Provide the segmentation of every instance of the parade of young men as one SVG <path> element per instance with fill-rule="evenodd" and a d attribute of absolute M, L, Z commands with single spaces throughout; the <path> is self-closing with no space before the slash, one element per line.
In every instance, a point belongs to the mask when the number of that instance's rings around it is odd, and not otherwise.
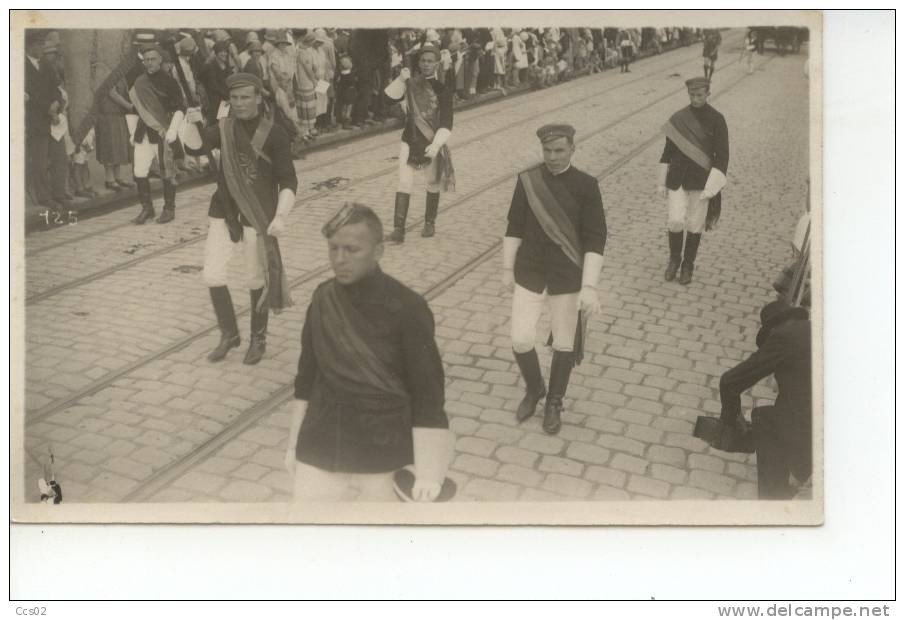
<path fill-rule="evenodd" d="M 596 179 L 572 166 L 575 129 L 567 124 L 548 124 L 537 130 L 544 162 L 519 174 L 508 215 L 508 225 L 503 243 L 503 285 L 513 289 L 511 331 L 512 349 L 526 387 L 525 395 L 518 407 L 516 419 L 523 421 L 533 416 L 538 402 L 546 395 L 542 428 L 548 435 L 560 432 L 563 401 L 575 359 L 576 330 L 580 329 L 579 312 L 598 312 L 600 306 L 597 287 L 602 267 L 607 231 L 601 195 Z M 549 387 L 545 386 L 535 346 L 537 325 L 545 303 L 549 303 L 551 317 L 553 356 L 550 372 Z"/>
<path fill-rule="evenodd" d="M 660 196 L 667 200 L 668 212 L 667 220 L 669 259 L 664 277 L 667 282 L 675 281 L 678 272 L 678 284 L 687 285 L 692 281 L 695 262 L 705 229 L 714 226 L 721 210 L 721 191 L 726 186 L 729 157 L 729 139 L 726 118 L 707 103 L 710 92 L 710 80 L 696 77 L 685 81 L 691 104 L 672 115 L 663 128 L 666 140 L 658 168 L 657 188 Z"/>
<path fill-rule="evenodd" d="M 184 118 L 186 106 L 179 83 L 171 76 L 161 70 L 163 51 L 159 45 L 151 44 L 142 49 L 141 56 L 146 72 L 139 75 L 129 90 L 129 97 L 139 117 L 134 136 L 133 172 L 142 209 L 133 222 L 140 225 L 153 218 L 155 214 L 151 194 L 149 175 L 154 163 L 163 183 L 164 206 L 157 222 L 162 224 L 175 220 L 176 196 L 174 144 L 178 138 L 178 132 Z"/>
<path fill-rule="evenodd" d="M 262 112 L 262 82 L 258 76 L 239 72 L 227 78 L 230 113 L 216 125 L 205 129 L 203 136 L 207 149 L 219 149 L 220 159 L 217 188 L 211 199 L 208 214 L 208 229 L 205 247 L 203 276 L 209 290 L 221 336 L 219 344 L 207 357 L 210 362 L 222 361 L 231 349 L 240 346 L 241 339 L 227 282 L 228 264 L 236 246 L 240 247 L 244 261 L 244 275 L 250 294 L 250 344 L 243 361 L 247 365 L 258 364 L 265 353 L 269 311 L 278 312 L 291 304 L 278 238 L 286 230 L 286 220 L 293 209 L 298 182 L 292 158 L 290 141 L 285 132 Z M 200 112 L 196 112 L 189 122 L 200 120 Z"/>
<path fill-rule="evenodd" d="M 423 171 L 426 185 L 425 213 L 422 237 L 434 237 L 441 192 L 455 191 L 455 176 L 449 148 L 447 143 L 451 135 L 453 120 L 453 98 L 455 91 L 454 76 L 451 82 L 445 80 L 444 68 L 440 62 L 440 51 L 434 44 L 425 44 L 415 52 L 416 74 L 412 75 L 409 67 L 404 67 L 397 78 L 384 90 L 389 99 L 403 103 L 405 110 L 405 127 L 400 148 L 398 182 L 394 210 L 393 231 L 387 240 L 396 244 L 404 242 L 407 215 L 416 171 Z"/>
<path fill-rule="evenodd" d="M 301 351 L 295 383 L 295 399 L 285 466 L 294 475 L 294 501 L 396 501 L 392 474 L 401 468 L 414 465 L 415 479 L 411 494 L 415 501 L 434 501 L 439 495 L 451 459 L 452 439 L 444 409 L 444 369 L 434 337 L 434 317 L 424 298 L 382 271 L 379 262 L 384 252 L 382 223 L 369 206 L 347 202 L 322 229 L 334 277 L 318 286 L 313 295 L 301 334 Z"/>

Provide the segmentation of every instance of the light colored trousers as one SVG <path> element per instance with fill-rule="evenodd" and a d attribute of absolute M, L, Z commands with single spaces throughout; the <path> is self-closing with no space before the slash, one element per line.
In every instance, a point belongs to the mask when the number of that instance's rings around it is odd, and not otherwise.
<path fill-rule="evenodd" d="M 224 219 L 209 217 L 209 226 L 205 246 L 205 255 L 203 273 L 204 280 L 208 287 L 226 286 L 227 282 L 229 262 L 237 248 L 241 248 L 244 261 L 244 276 L 248 290 L 254 290 L 262 288 L 265 283 L 265 278 L 263 268 L 258 256 L 257 243 L 257 233 L 253 227 L 243 227 L 243 239 L 237 243 L 233 243 L 229 235 L 229 229 Z"/>
<path fill-rule="evenodd" d="M 159 145 L 150 143 L 146 135 L 141 142 L 135 142 L 134 148 L 133 174 L 135 178 L 147 178 L 154 160 L 158 159 Z M 159 168 L 163 171 L 163 162 L 158 161 Z M 168 174 L 172 171 L 164 171 Z"/>
<path fill-rule="evenodd" d="M 685 231 L 696 234 L 704 231 L 708 206 L 708 201 L 700 201 L 701 190 L 687 190 L 681 189 L 668 191 L 668 231 L 673 232 L 681 232 Z"/>
<path fill-rule="evenodd" d="M 409 145 L 405 142 L 401 142 L 399 158 L 399 175 L 397 191 L 403 193 L 411 194 L 413 188 L 415 172 L 420 172 L 425 175 L 427 192 L 436 193 L 440 193 L 440 185 L 436 182 L 437 172 L 437 157 L 431 160 L 430 164 L 418 171 L 407 163 L 410 151 Z"/>
<path fill-rule="evenodd" d="M 547 295 L 546 290 L 542 293 L 535 293 L 517 284 L 516 283 L 513 295 L 511 330 L 512 348 L 518 353 L 525 353 L 534 349 L 536 338 L 536 327 L 542 313 L 545 302 L 549 299 L 554 350 L 566 352 L 573 350 L 578 316 L 578 293 L 555 295 Z"/>
<path fill-rule="evenodd" d="M 393 489 L 393 472 L 366 474 L 331 472 L 300 462 L 296 462 L 293 493 L 293 501 L 300 502 L 326 501 L 330 502 L 353 501 L 369 501 L 380 502 L 399 501 Z"/>

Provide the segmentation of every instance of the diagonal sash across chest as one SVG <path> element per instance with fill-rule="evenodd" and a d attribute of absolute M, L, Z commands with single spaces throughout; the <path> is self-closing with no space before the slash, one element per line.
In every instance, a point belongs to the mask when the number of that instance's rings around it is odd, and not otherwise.
<path fill-rule="evenodd" d="M 409 403 L 409 397 L 401 378 L 391 371 L 387 360 L 381 358 L 376 343 L 372 342 L 375 330 L 368 320 L 352 303 L 343 287 L 333 280 L 318 289 L 312 301 L 311 310 L 313 345 L 318 362 L 318 368 L 333 393 L 351 396 L 355 402 L 376 407 L 397 407 Z"/>
<path fill-rule="evenodd" d="M 674 114 L 662 128 L 667 137 L 678 147 L 681 152 L 705 170 L 710 170 L 712 163 L 711 159 L 712 147 L 711 140 L 703 126 L 688 106 Z"/>
<path fill-rule="evenodd" d="M 560 247 L 566 256 L 578 267 L 582 267 L 582 258 L 578 233 L 567 213 L 581 210 L 574 196 L 551 178 L 549 182 L 542 166 L 537 166 L 519 174 L 530 208 L 541 227 L 549 238 Z"/>

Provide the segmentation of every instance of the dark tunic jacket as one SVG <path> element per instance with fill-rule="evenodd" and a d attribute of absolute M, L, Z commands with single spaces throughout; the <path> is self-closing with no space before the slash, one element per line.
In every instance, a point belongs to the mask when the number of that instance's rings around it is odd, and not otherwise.
<path fill-rule="evenodd" d="M 442 128 L 452 131 L 453 122 L 453 97 L 455 90 L 455 75 L 451 68 L 452 75 L 447 77 L 446 84 L 435 78 L 427 79 L 438 98 L 438 125 L 435 130 Z M 418 165 L 428 162 L 423 156 L 425 149 L 433 142 L 427 139 L 416 126 L 413 113 L 407 109 L 402 141 L 410 146 L 408 163 Z M 405 97 L 393 99 L 385 95 L 392 102 L 402 101 Z"/>
<path fill-rule="evenodd" d="M 721 416 L 724 420 L 734 420 L 741 414 L 740 394 L 773 373 L 778 387 L 778 394 L 773 408 L 787 429 L 810 433 L 812 397 L 811 370 L 811 324 L 804 309 L 796 308 L 790 310 L 784 320 L 771 330 L 760 347 L 747 359 L 722 375 L 720 382 L 720 391 L 722 411 Z"/>
<path fill-rule="evenodd" d="M 709 172 L 685 155 L 668 137 L 659 163 L 669 164 L 666 182 L 667 189 L 704 190 Z M 703 128 L 707 136 L 707 151 L 713 166 L 725 174 L 728 168 L 729 158 L 729 145 L 728 130 L 724 116 L 706 103 L 699 108 L 689 106 L 692 112 Z"/>
<path fill-rule="evenodd" d="M 413 462 L 412 427 L 449 428 L 444 408 L 444 370 L 434 337 L 434 319 L 426 301 L 418 294 L 379 270 L 346 287 L 355 308 L 364 316 L 382 350 L 378 357 L 392 360 L 389 370 L 400 378 L 410 397 L 410 406 L 386 410 L 376 410 L 354 402 L 348 395 L 334 392 L 322 378 L 313 345 L 311 311 L 310 306 L 302 332 L 302 348 L 295 384 L 295 398 L 309 401 L 308 408 L 298 437 L 296 457 L 300 461 L 328 471 L 339 472 L 374 473 L 391 471 Z"/>
<path fill-rule="evenodd" d="M 278 124 L 274 124 L 262 150 L 270 159 L 270 163 L 261 158 L 257 158 L 257 171 L 259 175 L 270 180 L 271 199 L 262 204 L 270 220 L 274 218 L 280 190 L 288 189 L 296 193 L 298 183 L 291 150 L 291 142 L 285 132 Z M 242 215 L 229 192 L 221 165 L 218 173 L 217 188 L 211 199 L 208 216 L 224 220 L 227 208 L 233 213 L 239 213 L 239 219 L 243 226 L 251 225 Z M 202 133 L 205 149 L 220 149 L 220 132 L 218 126 L 206 127 Z M 242 125 L 249 136 L 253 136 L 260 120 L 260 116 L 248 120 L 238 120 Z"/>
<path fill-rule="evenodd" d="M 167 114 L 168 122 L 176 111 L 186 112 L 186 104 L 178 81 L 161 70 L 148 75 L 157 93 L 163 107 Z M 140 116 L 136 128 L 134 140 L 137 143 L 143 141 L 146 135 L 150 144 L 158 144 L 160 139 L 156 132 L 149 129 Z"/>
<path fill-rule="evenodd" d="M 523 240 L 516 257 L 514 272 L 515 283 L 535 293 L 542 293 L 545 287 L 550 295 L 575 293 L 581 289 L 582 272 L 546 234 L 531 210 L 522 181 L 518 180 L 509 210 L 506 236 L 519 238 Z M 567 213 L 578 233 L 581 254 L 588 252 L 603 254 L 606 241 L 607 229 L 600 191 L 596 178 L 578 170 L 573 166 L 555 176 L 542 164 L 543 177 L 551 184 L 559 184 L 574 197 L 578 207 L 577 211 Z"/>
<path fill-rule="evenodd" d="M 30 135 L 37 135 L 48 136 L 51 123 L 50 106 L 55 100 L 62 106 L 63 101 L 55 72 L 45 61 L 39 60 L 37 69 L 26 56 L 25 87 L 28 98 L 25 108 L 26 124 L 26 132 Z"/>

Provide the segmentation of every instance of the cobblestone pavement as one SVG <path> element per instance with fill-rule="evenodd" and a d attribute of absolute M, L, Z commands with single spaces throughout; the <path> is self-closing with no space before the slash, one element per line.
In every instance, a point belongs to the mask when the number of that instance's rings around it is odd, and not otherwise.
<path fill-rule="evenodd" d="M 712 103 L 728 117 L 732 154 L 720 228 L 705 235 L 691 287 L 661 281 L 666 256 L 665 207 L 654 193 L 654 171 L 663 143 L 657 131 L 669 114 L 687 103 L 683 80 L 700 72 L 698 45 L 634 64 L 631 75 L 609 72 L 457 115 L 452 145 L 459 183 L 457 193 L 442 197 L 437 238 L 426 240 L 412 234 L 403 246 L 387 248 L 384 270 L 430 296 L 447 375 L 447 411 L 458 441 L 452 476 L 460 483 L 459 500 L 752 498 L 755 494 L 753 458 L 712 452 L 690 434 L 696 415 L 718 412 L 718 375 L 752 351 L 759 307 L 771 298 L 770 282 L 788 258 L 791 229 L 804 207 L 807 166 L 807 83 L 800 69 L 805 57 L 761 58 L 757 73 L 747 77 L 739 64 L 724 65 L 715 76 Z M 349 199 L 373 205 L 386 223 L 391 221 L 398 135 L 372 137 L 298 162 L 301 196 L 282 244 L 296 306 L 271 319 L 267 357 L 255 368 L 241 365 L 241 349 L 216 366 L 203 359 L 218 339 L 200 271 L 209 187 L 179 193 L 176 226 L 125 226 L 131 213 L 120 212 L 27 239 L 27 309 L 26 448 L 38 457 L 52 444 L 67 501 L 284 501 L 289 479 L 282 467 L 290 409 L 283 396 L 294 375 L 302 321 L 311 290 L 325 277 L 326 255 L 318 230 L 330 212 Z M 575 165 L 600 177 L 610 232 L 603 277 L 603 313 L 592 320 L 587 359 L 572 376 L 561 435 L 544 436 L 538 417 L 516 426 L 513 413 L 522 391 L 508 340 L 509 298 L 499 290 L 499 245 L 516 172 L 539 157 L 534 128 L 553 119 L 574 123 L 579 141 Z M 238 262 L 230 273 L 237 310 L 246 309 Z M 26 459 L 26 497 L 34 499 L 38 469 L 33 458 Z M 774 398 L 770 385 L 759 385 L 743 401 L 747 405 Z M 416 226 L 424 194 L 416 190 L 411 211 Z M 488 258 L 458 277 L 463 267 L 484 252 Z M 727 58 L 742 33 L 727 35 Z M 247 335 L 247 315 L 240 315 L 240 326 Z M 452 286 L 435 289 L 452 276 Z"/>

